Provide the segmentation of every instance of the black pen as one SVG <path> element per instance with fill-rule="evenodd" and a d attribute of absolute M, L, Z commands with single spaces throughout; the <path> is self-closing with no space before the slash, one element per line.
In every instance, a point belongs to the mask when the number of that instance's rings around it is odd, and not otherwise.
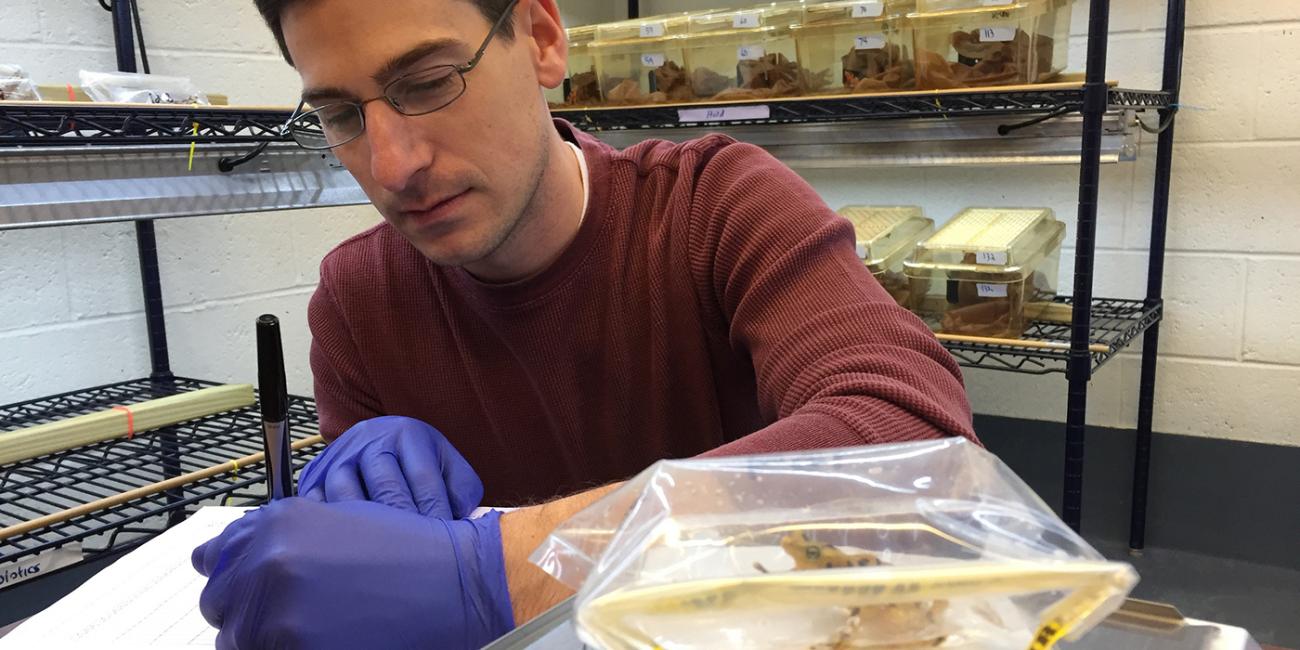
<path fill-rule="evenodd" d="M 290 455 L 290 443 L 288 425 L 288 399 L 279 321 L 275 315 L 262 315 L 257 321 L 258 379 L 267 473 L 268 495 L 271 500 L 292 496 L 294 491 Z"/>

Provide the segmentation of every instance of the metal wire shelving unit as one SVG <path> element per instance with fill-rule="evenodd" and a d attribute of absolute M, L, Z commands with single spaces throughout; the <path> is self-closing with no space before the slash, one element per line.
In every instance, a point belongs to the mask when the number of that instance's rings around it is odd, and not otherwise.
<path fill-rule="evenodd" d="M 656 135 L 702 127 L 751 129 L 768 124 L 775 130 L 801 124 L 870 123 L 882 120 L 956 120 L 973 117 L 1020 116 L 1024 121 L 998 126 L 1000 136 L 1077 112 L 1083 117 L 1077 159 L 1080 169 L 1075 267 L 1072 295 L 1060 301 L 1073 306 L 1070 324 L 1035 322 L 1025 338 L 1068 344 L 1070 350 L 1040 350 L 1011 345 L 945 344 L 963 365 L 1035 374 L 1064 373 L 1068 380 L 1068 401 L 1065 430 L 1064 491 L 1061 509 L 1064 520 L 1077 530 L 1081 525 L 1088 386 L 1094 372 L 1140 335 L 1143 341 L 1130 528 L 1130 549 L 1139 553 L 1144 546 L 1160 318 L 1163 314 L 1163 273 L 1175 126 L 1181 82 L 1185 24 L 1185 0 L 1167 0 L 1162 84 L 1160 90 L 1140 90 L 1112 87 L 1106 80 L 1110 24 L 1110 0 L 1091 0 L 1088 10 L 1086 69 L 1082 83 L 1030 87 L 901 93 L 881 96 L 834 97 L 649 107 L 576 107 L 554 112 L 596 135 L 642 131 Z M 1159 120 L 1147 293 L 1143 300 L 1125 301 L 1093 298 L 1093 280 L 1104 129 L 1107 117 L 1116 111 L 1155 111 Z M 629 0 L 628 16 L 637 17 L 637 2 Z M 1106 346 L 1106 353 L 1093 352 L 1096 345 Z"/>

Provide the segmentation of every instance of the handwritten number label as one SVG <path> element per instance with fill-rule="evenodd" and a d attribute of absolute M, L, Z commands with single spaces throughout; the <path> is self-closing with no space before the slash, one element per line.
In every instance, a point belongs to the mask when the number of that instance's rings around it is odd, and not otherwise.
<path fill-rule="evenodd" d="M 884 7 L 882 2 L 876 1 L 874 2 L 864 2 L 855 4 L 852 8 L 851 18 L 876 18 L 882 16 Z"/>
<path fill-rule="evenodd" d="M 771 115 L 770 107 L 766 105 L 756 105 L 754 106 L 736 106 L 678 110 L 679 122 L 684 123 L 715 122 L 727 122 L 770 119 Z"/>
<path fill-rule="evenodd" d="M 1016 32 L 1016 28 L 1003 26 L 990 26 L 988 27 L 983 27 L 980 31 L 981 42 L 1012 42 L 1015 38 Z"/>
<path fill-rule="evenodd" d="M 641 57 L 641 63 L 644 67 L 655 68 L 662 67 L 665 63 L 666 58 L 664 54 L 643 54 Z"/>
<path fill-rule="evenodd" d="M 998 251 L 996 252 L 976 252 L 976 260 L 977 264 L 986 265 L 1006 265 L 1008 261 L 1008 254 L 1004 251 Z"/>
<path fill-rule="evenodd" d="M 733 27 L 737 29 L 746 29 L 759 27 L 759 16 L 756 14 L 736 14 L 733 18 Z"/>
<path fill-rule="evenodd" d="M 1009 294 L 1008 289 L 1008 285 L 1004 284 L 977 284 L 977 291 L 980 298 L 1007 298 Z"/>
<path fill-rule="evenodd" d="M 665 33 L 665 24 L 661 22 L 652 22 L 648 23 L 644 23 L 640 25 L 640 36 L 643 38 L 653 38 L 662 37 Z"/>
<path fill-rule="evenodd" d="M 854 46 L 856 50 L 879 50 L 885 48 L 886 41 L 883 35 L 862 35 L 856 37 Z"/>
<path fill-rule="evenodd" d="M 738 60 L 745 61 L 762 59 L 765 55 L 765 49 L 761 46 L 741 46 L 738 50 Z"/>

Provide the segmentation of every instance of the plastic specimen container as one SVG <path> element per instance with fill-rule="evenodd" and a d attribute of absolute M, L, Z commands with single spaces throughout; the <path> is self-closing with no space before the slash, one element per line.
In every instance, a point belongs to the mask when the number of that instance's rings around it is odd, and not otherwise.
<path fill-rule="evenodd" d="M 827 89 L 827 93 L 866 93 L 911 90 L 915 88 L 916 78 L 913 62 L 913 35 L 907 15 L 915 10 L 915 0 L 855 0 L 810 4 L 805 8 L 803 21 L 794 30 L 799 63 L 806 69 L 833 80 Z"/>
<path fill-rule="evenodd" d="M 613 105 L 628 105 L 691 101 L 695 98 L 685 64 L 684 44 L 690 27 L 690 13 L 685 13 L 598 25 L 596 40 L 591 46 L 604 102 Z"/>
<path fill-rule="evenodd" d="M 595 63 L 595 57 L 592 46 L 596 39 L 597 28 L 593 25 L 567 29 L 568 45 L 568 66 L 569 78 L 565 84 L 565 104 L 569 106 L 582 106 L 599 105 L 602 101 Z"/>
<path fill-rule="evenodd" d="M 951 334 L 1004 338 L 1021 338 L 1028 326 L 1055 299 L 1059 268 L 1060 249 L 1066 226 L 1056 219 L 1052 210 L 1045 208 L 971 208 L 963 211 L 931 237 L 917 246 L 913 258 L 905 263 L 906 274 L 911 279 L 929 282 L 931 299 L 924 300 L 920 313 L 938 317 L 940 331 Z"/>
<path fill-rule="evenodd" d="M 685 54 L 693 95 L 698 100 L 738 100 L 796 96 L 824 89 L 829 85 L 829 78 L 812 76 L 799 65 L 792 30 L 802 19 L 803 2 L 769 4 L 749 9 L 696 15 L 691 17 L 685 44 Z"/>
<path fill-rule="evenodd" d="M 934 221 L 925 217 L 922 208 L 914 206 L 846 206 L 837 212 L 853 224 L 857 239 L 857 253 L 874 276 L 899 305 L 912 309 L 918 308 L 929 291 L 929 278 L 909 278 L 905 273 L 905 262 L 919 243 L 934 233 Z"/>
<path fill-rule="evenodd" d="M 1067 65 L 1071 13 L 1069 0 L 917 0 L 917 12 L 910 16 L 914 36 L 917 85 L 921 89 L 944 89 L 1029 84 L 1052 81 Z"/>

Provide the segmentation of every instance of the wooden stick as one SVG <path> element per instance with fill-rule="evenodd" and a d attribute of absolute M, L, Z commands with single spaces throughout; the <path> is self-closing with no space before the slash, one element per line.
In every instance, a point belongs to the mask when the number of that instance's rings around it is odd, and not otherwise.
<path fill-rule="evenodd" d="M 241 467 L 264 461 L 265 457 L 264 451 L 253 454 L 204 469 L 111 496 L 22 523 L 0 529 L 0 541 L 74 518 L 123 504 L 130 501 L 182 486 L 225 473 L 236 471 Z M 315 435 L 292 443 L 291 448 L 296 451 L 323 442 L 323 436 Z"/>
<path fill-rule="evenodd" d="M 996 345 L 1000 346 L 1057 350 L 1071 350 L 1071 344 L 1063 342 L 1022 339 L 1010 339 L 947 334 L 939 333 L 937 337 L 940 341 Z M 1102 344 L 1091 344 L 1088 349 L 1092 353 L 1106 354 L 1111 352 L 1110 346 Z"/>

